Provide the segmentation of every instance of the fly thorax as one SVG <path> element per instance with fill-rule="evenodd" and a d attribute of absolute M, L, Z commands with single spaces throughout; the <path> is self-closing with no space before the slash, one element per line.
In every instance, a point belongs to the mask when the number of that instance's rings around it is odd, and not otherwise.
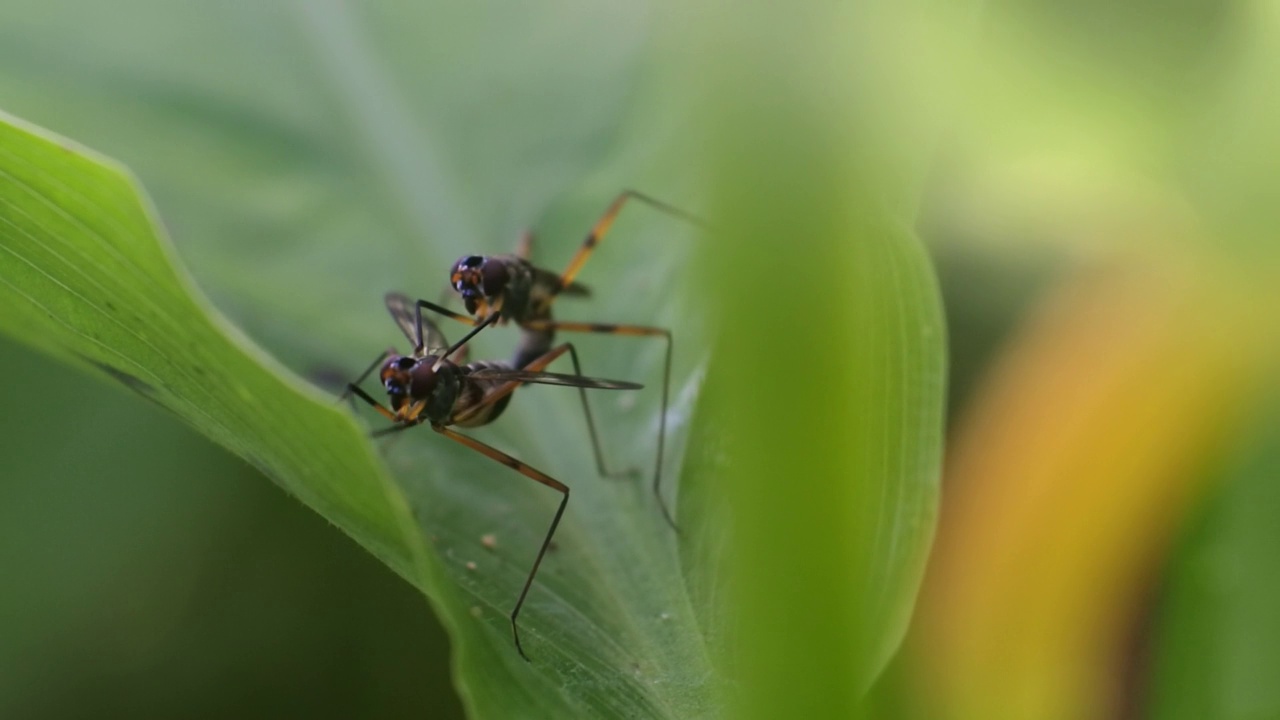
<path fill-rule="evenodd" d="M 426 402 L 423 414 L 434 423 L 444 423 L 451 415 L 459 394 L 459 380 L 457 367 L 453 363 L 446 361 L 435 368 L 437 358 L 430 356 L 419 361 L 413 372 L 412 394 L 415 400 Z"/>

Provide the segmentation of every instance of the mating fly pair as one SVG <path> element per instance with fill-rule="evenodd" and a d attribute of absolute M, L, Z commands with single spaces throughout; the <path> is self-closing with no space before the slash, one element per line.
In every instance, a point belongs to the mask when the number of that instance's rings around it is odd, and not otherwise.
<path fill-rule="evenodd" d="M 638 200 L 658 210 L 701 227 L 705 224 L 695 216 L 646 195 L 629 190 L 619 194 L 595 223 L 564 271 L 557 273 L 533 265 L 529 260 L 532 238 L 528 232 L 523 235 L 515 254 L 466 256 L 457 261 L 451 269 L 450 286 L 461 298 L 470 317 L 426 301 L 418 301 L 419 306 L 473 326 L 461 342 L 465 343 L 485 327 L 513 322 L 522 329 L 521 341 L 513 362 L 516 367 L 521 367 L 548 352 L 553 345 L 556 331 L 579 332 L 661 338 L 666 342 L 656 455 L 652 487 L 664 517 L 673 529 L 678 527 L 661 493 L 661 486 L 673 345 L 671 330 L 651 326 L 588 322 L 566 322 L 553 320 L 551 306 L 559 295 L 588 295 L 588 290 L 574 280 L 592 253 L 605 237 L 628 200 Z M 600 474 L 608 476 L 599 447 L 599 443 L 584 395 L 583 399 Z"/>
<path fill-rule="evenodd" d="M 517 618 L 566 507 L 570 491 L 567 485 L 495 448 L 453 430 L 451 426 L 476 427 L 495 421 L 504 411 L 514 390 L 525 382 L 578 387 L 599 473 L 608 475 L 585 389 L 640 389 L 641 384 L 583 377 L 577 352 L 570 342 L 553 347 L 556 330 L 639 336 L 662 337 L 666 343 L 662 399 L 653 488 L 664 516 L 674 529 L 676 523 L 661 496 L 660 487 L 672 353 L 672 336 L 668 329 L 647 326 L 554 321 L 550 305 L 559 295 L 588 295 L 588 291 L 574 279 L 593 250 L 606 235 L 626 201 L 634 198 L 672 215 L 702 226 L 698 218 L 641 194 L 629 190 L 619 195 L 593 227 L 564 272 L 557 274 L 529 263 L 531 237 L 526 233 L 515 255 L 469 256 L 460 259 L 451 270 L 450 287 L 460 295 L 471 318 L 425 300 L 414 301 L 395 292 L 386 296 L 387 308 L 414 348 L 408 357 L 389 351 L 381 354 L 343 394 L 357 396 L 397 425 L 374 432 L 377 437 L 422 424 L 562 494 L 562 498 L 510 615 L 513 638 L 519 654 L 528 660 L 520 641 Z M 493 362 L 455 363 L 449 359 L 486 326 L 514 322 L 522 329 L 521 342 L 511 363 Z M 421 315 L 424 308 L 474 326 L 460 341 L 450 346 L 436 327 Z M 376 369 L 392 407 L 385 407 L 358 386 Z M 574 365 L 574 375 L 545 372 L 546 366 L 568 352 Z"/>
<path fill-rule="evenodd" d="M 374 436 L 383 436 L 425 423 L 438 433 L 456 441 L 563 495 L 510 615 L 513 638 L 519 654 L 528 661 L 520 641 L 517 618 L 569 500 L 569 487 L 552 477 L 491 446 L 453 430 L 450 426 L 477 427 L 491 423 L 504 412 L 516 387 L 526 383 L 579 387 L 586 408 L 585 389 L 641 389 L 641 384 L 582 377 L 576 351 L 568 342 L 550 350 L 519 367 L 503 362 L 473 362 L 461 365 L 448 360 L 465 341 L 450 346 L 436 327 L 422 316 L 423 300 L 415 303 L 402 294 L 392 293 L 385 297 L 387 308 L 414 348 L 407 357 L 390 350 L 380 354 L 353 383 L 348 383 L 343 399 L 354 394 L 397 425 L 375 431 Z M 389 409 L 358 386 L 375 370 L 379 370 L 379 379 L 388 395 Z M 545 372 L 544 368 L 568 351 L 576 369 L 573 375 Z"/>

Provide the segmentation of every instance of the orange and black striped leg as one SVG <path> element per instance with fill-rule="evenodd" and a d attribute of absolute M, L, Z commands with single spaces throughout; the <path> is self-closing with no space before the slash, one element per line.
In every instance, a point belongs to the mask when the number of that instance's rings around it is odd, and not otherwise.
<path fill-rule="evenodd" d="M 665 351 L 661 405 L 655 467 L 653 481 L 653 491 L 664 517 L 674 530 L 679 530 L 673 515 L 662 496 L 660 488 L 664 455 L 667 413 L 669 402 L 669 389 L 673 348 L 673 339 L 670 330 L 656 327 L 597 323 L 545 321 L 531 321 L 523 324 L 522 328 L 533 330 L 599 333 L 640 337 L 662 337 L 665 341 Z"/>
<path fill-rule="evenodd" d="M 343 397 L 353 395 L 359 398 L 368 404 L 386 418 L 394 422 L 399 422 L 395 413 L 381 404 L 354 383 L 349 383 Z M 382 431 L 378 431 L 373 434 L 376 436 Z M 397 429 L 402 426 L 397 426 Z"/>
<path fill-rule="evenodd" d="M 516 471 L 529 478 L 562 494 L 562 498 L 510 615 L 511 628 L 516 649 L 522 658 L 529 662 L 529 658 L 523 649 L 520 639 L 517 619 L 542 561 L 551 542 L 569 500 L 570 488 L 561 482 L 509 455 L 481 442 L 441 425 L 432 425 L 435 431 L 460 443 Z"/>
<path fill-rule="evenodd" d="M 614 199 L 594 225 L 560 277 L 559 288 L 565 288 L 571 284 L 594 249 L 606 236 L 627 201 L 633 199 L 638 200 L 662 212 L 684 220 L 700 227 L 705 227 L 705 222 L 690 213 L 633 190 L 625 190 Z"/>

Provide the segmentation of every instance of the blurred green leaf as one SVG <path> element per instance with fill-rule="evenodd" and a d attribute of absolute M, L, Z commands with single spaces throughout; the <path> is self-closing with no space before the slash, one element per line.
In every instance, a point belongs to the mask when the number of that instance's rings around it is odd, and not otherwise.
<path fill-rule="evenodd" d="M 1280 414 L 1273 400 L 1269 411 L 1257 415 L 1252 431 L 1245 432 L 1239 447 L 1222 469 L 1221 488 L 1178 548 L 1169 572 L 1166 593 L 1155 622 L 1153 671 L 1148 692 L 1151 719 L 1172 720 L 1212 717 L 1227 720 L 1276 717 L 1280 712 L 1280 691 L 1275 682 L 1280 665 L 1280 579 L 1274 571 L 1274 548 L 1280 547 L 1280 528 L 1275 521 L 1275 509 L 1280 506 Z"/>
<path fill-rule="evenodd" d="M 422 595 L 313 511 L 282 493 L 259 473 L 166 412 L 113 384 L 77 372 L 0 334 L 0 431 L 0 564 L 7 578 L 0 608 L 0 718 L 127 717 L 136 720 L 183 718 L 401 718 L 419 716 L 428 703 L 436 720 L 464 716 L 452 690 L 446 656 L 423 651 L 425 644 L 444 645 L 444 630 L 423 612 Z"/>
<path fill-rule="evenodd" d="M 701 259 L 717 292 L 717 350 L 708 373 L 708 410 L 717 412 L 716 436 L 707 465 L 719 471 L 692 474 L 685 482 L 705 481 L 731 510 L 733 562 L 720 588 L 736 600 L 727 661 L 740 673 L 739 717 L 858 717 L 867 688 L 897 649 L 909 622 L 934 533 L 940 473 L 947 345 L 937 282 L 921 244 L 894 209 L 911 205 L 911 153 L 899 154 L 913 130 L 896 131 L 897 108 L 877 104 L 878 84 L 860 69 L 881 66 L 876 34 L 906 24 L 887 4 L 794 6 L 748 3 L 730 22 L 703 21 L 701 44 L 715 60 L 702 87 L 716 216 L 723 224 Z M 724 542 L 713 536 L 701 540 L 711 546 Z"/>

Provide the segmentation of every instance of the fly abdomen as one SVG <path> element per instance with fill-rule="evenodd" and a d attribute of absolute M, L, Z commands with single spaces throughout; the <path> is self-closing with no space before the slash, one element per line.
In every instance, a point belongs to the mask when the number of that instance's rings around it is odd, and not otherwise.
<path fill-rule="evenodd" d="M 503 413 L 511 398 L 510 394 L 484 407 L 476 415 L 465 416 L 467 410 L 480 404 L 486 395 L 491 391 L 502 385 L 506 381 L 478 378 L 472 375 L 483 370 L 498 371 L 512 370 L 512 366 L 508 363 L 499 361 L 477 361 L 464 366 L 460 391 L 452 413 L 456 416 L 463 415 L 465 419 L 458 421 L 458 425 L 464 427 L 478 427 L 493 422 Z"/>

